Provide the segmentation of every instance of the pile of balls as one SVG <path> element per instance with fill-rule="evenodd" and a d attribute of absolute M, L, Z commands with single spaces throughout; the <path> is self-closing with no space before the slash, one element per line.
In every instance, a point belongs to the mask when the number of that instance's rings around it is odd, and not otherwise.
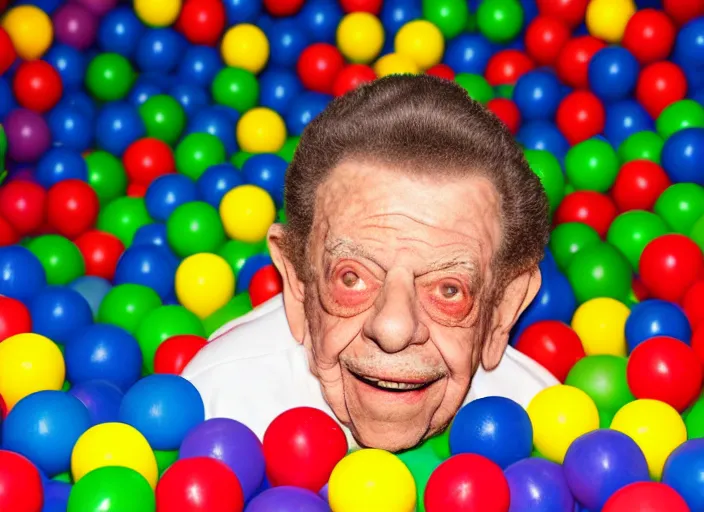
<path fill-rule="evenodd" d="M 704 511 L 704 3 L 698 0 L 136 0 L 125 4 L 114 0 L 0 0 L 0 165 L 0 246 L 0 510 L 19 512 L 287 512 L 538 511 L 557 512 Z M 526 410 L 508 399 L 488 396 L 465 405 L 446 432 L 400 455 L 370 448 L 350 452 L 344 434 L 332 418 L 317 409 L 295 408 L 274 419 L 261 442 L 246 425 L 221 418 L 204 421 L 204 406 L 195 388 L 178 374 L 216 330 L 282 291 L 264 239 L 272 222 L 286 222 L 282 183 L 303 129 L 334 98 L 380 76 L 425 73 L 455 81 L 505 123 L 524 148 L 526 159 L 545 187 L 554 227 L 542 269 L 541 291 L 511 333 L 511 344 L 546 367 L 561 383 L 538 393 Z"/>

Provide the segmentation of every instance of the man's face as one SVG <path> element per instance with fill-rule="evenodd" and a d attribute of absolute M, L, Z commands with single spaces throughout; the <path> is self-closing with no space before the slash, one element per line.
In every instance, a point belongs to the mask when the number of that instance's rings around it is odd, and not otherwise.
<path fill-rule="evenodd" d="M 419 441 L 445 428 L 462 404 L 473 376 L 483 358 L 485 365 L 496 366 L 505 347 L 505 340 L 488 348 L 483 337 L 498 326 L 490 323 L 480 327 L 482 317 L 493 317 L 493 307 L 478 300 L 493 283 L 490 263 L 501 242 L 499 199 L 492 184 L 480 176 L 455 180 L 413 176 L 376 165 L 352 162 L 341 164 L 318 190 L 314 226 L 310 241 L 313 276 L 304 287 L 305 316 L 302 340 L 309 352 L 311 371 L 319 378 L 325 398 L 340 421 L 349 427 L 360 444 L 395 451 L 416 445 Z"/>

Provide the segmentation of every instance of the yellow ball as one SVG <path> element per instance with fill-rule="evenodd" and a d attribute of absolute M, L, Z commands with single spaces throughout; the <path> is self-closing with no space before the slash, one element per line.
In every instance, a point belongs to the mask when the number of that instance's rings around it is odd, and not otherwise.
<path fill-rule="evenodd" d="M 26 60 L 32 60 L 40 58 L 47 50 L 52 43 L 53 35 L 53 25 L 48 15 L 40 9 L 31 5 L 24 5 L 10 9 L 2 22 L 2 26 L 7 32 L 19 57 Z"/>
<path fill-rule="evenodd" d="M 71 470 L 74 480 L 77 482 L 90 471 L 107 466 L 116 466 L 130 468 L 141 474 L 154 489 L 158 478 L 158 472 L 156 458 L 147 440 L 138 430 L 127 424 L 114 422 L 98 424 L 90 428 L 81 435 L 74 446 L 71 457 Z"/>
<path fill-rule="evenodd" d="M 282 148 L 286 138 L 286 128 L 284 122 L 278 113 L 270 109 L 262 107 L 258 107 L 247 111 L 239 120 L 237 126 L 237 141 L 242 151 L 253 153 L 276 153 Z"/>
<path fill-rule="evenodd" d="M 337 44 L 342 54 L 349 60 L 356 63 L 367 63 L 371 61 L 378 55 L 382 48 L 384 43 L 384 32 L 382 24 L 376 16 L 366 12 L 354 12 L 345 16 L 340 23 L 337 30 Z"/>
<path fill-rule="evenodd" d="M 200 253 L 188 257 L 182 261 L 177 270 L 175 277 L 175 287 L 178 300 L 184 307 L 202 319 L 210 315 L 223 306 L 233 297 L 235 289 L 235 277 L 231 267 L 222 257 L 208 253 Z"/>
<path fill-rule="evenodd" d="M 171 25 L 175 22 L 179 15 L 181 10 L 181 0 L 134 0 L 134 11 L 142 22 L 153 27 L 166 27 Z"/>
<path fill-rule="evenodd" d="M 242 185 L 231 190 L 222 199 L 219 210 L 224 229 L 229 237 L 236 240 L 252 243 L 258 242 L 264 239 L 270 226 L 275 221 L 276 211 L 274 202 L 270 196 L 265 190 L 253 185 Z"/>
<path fill-rule="evenodd" d="M 49 339 L 38 334 L 30 333 L 24 333 L 9 337 L 0 343 L 0 394 L 3 398 L 9 411 L 19 400 L 32 393 L 45 390 L 60 390 L 63 386 L 65 375 L 65 365 L 62 353 L 57 345 Z"/>
<path fill-rule="evenodd" d="M 406 56 L 396 53 L 390 53 L 377 60 L 373 68 L 378 77 L 382 77 L 390 75 L 407 74 L 415 74 L 419 73 L 418 65 L 412 60 Z"/>
<path fill-rule="evenodd" d="M 398 457 L 386 451 L 377 449 L 362 449 L 348 455 L 339 462 L 331 473 L 328 486 L 329 503 L 333 512 L 414 512 L 416 503 L 416 489 L 413 477 L 408 469 Z"/>
<path fill-rule="evenodd" d="M 444 51 L 444 38 L 437 26 L 430 22 L 425 20 L 416 20 L 405 24 L 397 33 L 395 39 L 395 49 L 396 53 L 406 56 L 414 62 L 421 70 L 425 70 L 440 62 Z"/>
<path fill-rule="evenodd" d="M 584 391 L 568 385 L 556 385 L 540 391 L 532 400 L 527 409 L 533 428 L 533 440 L 536 449 L 547 458 L 553 462 L 562 463 L 568 448 L 575 439 L 584 434 L 599 428 L 599 416 L 597 408 L 593 401 Z"/>
<path fill-rule="evenodd" d="M 685 424 L 676 410 L 664 402 L 648 399 L 640 399 L 626 404 L 617 412 L 612 421 L 610 428 L 621 432 L 631 437 L 642 450 L 647 461 L 651 478 L 660 480 L 664 465 L 670 454 L 681 444 L 687 440 L 687 433 Z"/>
<path fill-rule="evenodd" d="M 224 61 L 228 66 L 242 68 L 254 73 L 258 73 L 263 69 L 267 62 L 269 57 L 269 43 L 267 38 L 263 31 L 258 27 L 254 25 L 245 23 L 237 25 L 229 29 L 225 34 L 222 40 L 221 47 L 221 53 Z"/>
<path fill-rule="evenodd" d="M 586 15 L 586 25 L 591 35 L 610 43 L 619 43 L 623 37 L 624 32 L 627 24 L 630 19 L 636 12 L 636 7 L 632 0 L 591 0 L 587 8 Z"/>
<path fill-rule="evenodd" d="M 587 301 L 578 307 L 572 319 L 572 327 L 578 335 L 587 355 L 608 355 L 625 356 L 627 348 L 625 333 L 625 325 L 630 312 L 629 308 L 621 302 L 612 298 L 596 298 Z"/>

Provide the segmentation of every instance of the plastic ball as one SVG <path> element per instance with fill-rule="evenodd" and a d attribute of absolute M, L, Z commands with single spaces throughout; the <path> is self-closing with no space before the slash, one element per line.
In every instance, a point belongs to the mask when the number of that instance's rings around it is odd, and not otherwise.
<path fill-rule="evenodd" d="M 397 74 L 417 74 L 419 70 L 415 62 L 406 56 L 395 53 L 390 53 L 379 58 L 372 68 L 378 77 L 382 77 Z"/>
<path fill-rule="evenodd" d="M 218 103 L 232 108 L 240 112 L 248 111 L 257 105 L 259 94 L 259 84 L 255 76 L 249 71 L 245 69 L 231 67 L 227 67 L 220 70 L 216 75 L 211 86 L 213 98 Z"/>
<path fill-rule="evenodd" d="M 498 43 L 504 43 L 513 40 L 519 33 L 523 24 L 524 13 L 521 4 L 518 0 L 485 0 L 480 3 L 476 13 L 479 30 L 491 41 Z"/>
<path fill-rule="evenodd" d="M 56 70 L 49 63 L 40 60 L 21 63 L 16 70 L 13 82 L 13 90 L 18 103 L 23 107 L 41 113 L 45 112 L 54 107 L 61 97 L 63 91 L 61 78 Z"/>
<path fill-rule="evenodd" d="M 563 21 L 571 28 L 575 27 L 584 20 L 588 0 L 537 0 L 537 6 L 541 15 L 549 16 L 553 16 Z"/>
<path fill-rule="evenodd" d="M 225 231 L 230 238 L 247 242 L 257 242 L 263 240 L 270 225 L 274 222 L 276 211 L 274 203 L 266 191 L 253 185 L 243 185 L 232 190 L 224 196 L 220 205 L 220 214 Z"/>
<path fill-rule="evenodd" d="M 669 231 L 667 226 L 661 218 L 650 212 L 638 210 L 634 210 L 620 214 L 613 222 L 607 235 L 607 240 L 623 254 L 627 259 L 634 271 L 638 270 L 639 262 L 644 248 L 654 239 L 665 234 Z"/>
<path fill-rule="evenodd" d="M 663 475 L 663 483 L 669 485 L 683 497 L 692 511 L 704 506 L 704 499 L 702 495 L 702 487 L 704 483 L 702 476 L 702 461 L 704 461 L 704 439 L 694 439 L 684 443 L 671 454 L 665 465 Z"/>
<path fill-rule="evenodd" d="M 655 297 L 672 301 L 679 301 L 691 283 L 701 276 L 704 269 L 704 260 L 700 248 L 690 239 L 680 234 L 668 234 L 659 237 L 650 242 L 643 251 L 639 266 L 640 275 L 645 285 Z"/>
<path fill-rule="evenodd" d="M 97 510 L 106 503 L 109 503 L 109 507 L 118 510 L 128 510 L 136 512 L 153 512 L 156 506 L 154 492 L 144 477 L 137 472 L 129 468 L 117 466 L 105 466 L 92 471 L 80 480 L 71 490 L 68 500 L 68 512 L 89 512 Z"/>
<path fill-rule="evenodd" d="M 164 142 L 155 138 L 142 138 L 129 145 L 123 155 L 123 162 L 127 176 L 131 183 L 134 183 L 148 186 L 158 177 L 169 174 L 174 173 L 176 165 L 174 157 L 170 147 Z"/>
<path fill-rule="evenodd" d="M 312 91 L 329 94 L 332 90 L 335 79 L 344 66 L 344 58 L 338 49 L 332 45 L 324 43 L 317 43 L 307 47 L 301 54 L 297 63 L 297 73 L 303 84 L 306 88 Z"/>
<path fill-rule="evenodd" d="M 591 246 L 601 243 L 601 239 L 596 231 L 588 225 L 577 222 L 569 222 L 557 226 L 552 232 L 550 240 L 550 250 L 559 268 L 564 272 L 569 266 L 574 256 L 585 248 Z"/>
<path fill-rule="evenodd" d="M 129 61 L 124 57 L 116 53 L 102 53 L 93 58 L 88 66 L 86 73 L 86 86 L 93 96 L 102 101 L 114 101 L 122 99 L 127 95 L 134 82 L 134 71 Z"/>
<path fill-rule="evenodd" d="M 488 111 L 489 110 L 500 119 L 512 134 L 516 134 L 520 126 L 521 118 L 519 109 L 513 101 L 503 98 L 495 98 L 486 103 Z"/>
<path fill-rule="evenodd" d="M 225 162 L 225 149 L 221 141 L 215 136 L 208 133 L 191 133 L 182 139 L 175 151 L 176 164 L 178 171 L 196 181 L 208 167 Z"/>
<path fill-rule="evenodd" d="M 17 512 L 41 512 L 43 505 L 42 475 L 33 464 L 23 456 L 8 450 L 0 450 L 0 486 L 2 490 L 0 494 L 0 508 Z"/>
<path fill-rule="evenodd" d="M 40 58 L 47 50 L 52 43 L 53 35 L 53 29 L 51 21 L 45 12 L 39 8 L 32 5 L 20 5 L 9 10 L 2 21 L 2 26 L 8 34 L 19 57 L 29 61 Z"/>
<path fill-rule="evenodd" d="M 0 275 L 0 294 L 5 296 L 23 301 L 29 300 L 44 288 L 46 284 L 46 274 L 42 265 L 37 257 L 26 248 L 19 246 L 11 246 L 7 247 L 0 247 L 0 267 L 2 271 Z"/>
<path fill-rule="evenodd" d="M 674 315 L 671 324 L 669 321 L 667 326 L 663 326 L 664 328 L 676 330 L 677 334 L 662 333 L 665 335 L 670 335 L 678 339 L 687 340 L 686 336 L 687 332 L 684 325 L 681 320 L 681 314 L 684 313 L 688 322 L 692 329 L 696 329 L 700 323 L 704 318 L 704 303 L 702 299 L 704 292 L 704 281 L 698 281 L 691 285 L 683 297 L 681 304 L 682 308 L 678 309 L 678 313 Z M 691 329 L 689 332 L 691 336 Z"/>
<path fill-rule="evenodd" d="M 589 86 L 588 71 L 590 62 L 596 53 L 602 49 L 607 45 L 598 39 L 591 36 L 579 36 L 568 41 L 561 50 L 556 63 L 557 74 L 565 84 L 575 88 L 585 89 Z"/>
<path fill-rule="evenodd" d="M 469 97 L 485 106 L 494 96 L 494 92 L 491 86 L 483 76 L 476 74 L 461 73 L 456 75 L 455 82 L 465 90 Z"/>
<path fill-rule="evenodd" d="M 534 63 L 526 54 L 521 51 L 514 49 L 508 49 L 495 54 L 488 63 L 485 75 L 490 85 L 495 86 L 509 84 L 515 84 L 519 78 L 534 68 Z"/>
<path fill-rule="evenodd" d="M 570 30 L 568 25 L 558 18 L 550 16 L 541 16 L 536 17 L 528 26 L 525 35 L 525 41 L 526 51 L 531 58 L 538 64 L 543 65 L 551 65 L 556 62 L 562 48 L 570 38 Z"/>
<path fill-rule="evenodd" d="M 340 51 L 349 61 L 357 63 L 368 63 L 378 56 L 384 43 L 384 30 L 381 23 L 377 17 L 372 14 L 365 12 L 352 12 L 344 17 L 337 28 L 337 44 Z"/>
<path fill-rule="evenodd" d="M 27 235 L 39 229 L 45 221 L 45 215 L 46 191 L 39 184 L 28 181 L 17 180 L 4 184 L 0 190 L 0 213 L 20 235 Z"/>
<path fill-rule="evenodd" d="M 423 71 L 438 63 L 442 57 L 444 49 L 444 42 L 441 31 L 434 25 L 428 21 L 424 20 L 415 20 L 404 25 L 398 32 L 395 37 L 395 43 L 394 45 L 396 54 L 407 57 L 415 63 L 419 70 Z"/>
<path fill-rule="evenodd" d="M 197 200 L 198 196 L 198 191 L 195 183 L 189 177 L 179 174 L 164 175 L 154 180 L 147 190 L 145 197 L 145 202 L 147 210 L 151 217 L 159 221 L 165 221 L 169 218 L 176 208 L 185 203 Z"/>
<path fill-rule="evenodd" d="M 570 144 L 576 144 L 601 133 L 604 129 L 606 113 L 602 104 L 593 93 L 586 91 L 577 91 L 566 96 L 559 105 L 556 116 L 557 125 Z"/>
<path fill-rule="evenodd" d="M 256 74 L 260 72 L 266 64 L 269 58 L 269 43 L 267 38 L 263 31 L 257 26 L 249 24 L 241 24 L 233 27 L 226 31 L 221 43 L 221 52 L 224 62 L 229 66 L 241 68 Z"/>
<path fill-rule="evenodd" d="M 186 116 L 182 107 L 177 100 L 170 96 L 160 94 L 149 97 L 139 108 L 139 114 L 143 121 L 146 131 L 146 135 L 163 141 L 169 144 L 174 144 L 180 136 L 185 126 Z"/>
<path fill-rule="evenodd" d="M 28 309 L 21 301 L 8 297 L 0 296 L 0 342 L 14 335 L 18 334 L 31 332 L 32 324 L 31 317 Z"/>
<path fill-rule="evenodd" d="M 4 125 L 8 142 L 8 156 L 13 160 L 19 163 L 32 163 L 37 161 L 51 145 L 51 135 L 45 120 L 36 113 L 25 109 L 15 109 L 4 118 Z"/>
<path fill-rule="evenodd" d="M 134 11 L 144 24 L 154 27 L 165 27 L 173 24 L 176 20 L 181 9 L 181 0 L 160 0 L 156 1 L 146 0 L 136 0 L 134 3 Z"/>
<path fill-rule="evenodd" d="M 577 333 L 568 326 L 560 322 L 547 320 L 534 323 L 523 331 L 517 341 L 515 348 L 538 362 L 555 376 L 559 381 L 563 382 L 571 369 L 585 354 L 583 346 Z"/>
<path fill-rule="evenodd" d="M 632 308 L 630 316 L 626 322 L 625 330 L 630 352 L 644 341 L 657 336 L 671 337 L 688 344 L 692 331 L 688 318 L 684 311 L 677 305 L 663 300 L 651 299 L 637 304 Z"/>
<path fill-rule="evenodd" d="M 642 64 L 646 64 L 666 59 L 670 54 L 675 42 L 676 30 L 672 21 L 664 12 L 654 9 L 641 9 L 631 17 L 626 26 L 622 41 L 623 46 L 633 54 Z"/>
<path fill-rule="evenodd" d="M 295 487 L 285 486 L 268 489 L 256 496 L 247 506 L 248 512 L 292 512 L 298 508 L 302 510 L 313 512 L 325 512 L 330 510 L 326 501 L 316 494 L 310 491 Z"/>
<path fill-rule="evenodd" d="M 88 168 L 88 182 L 95 191 L 102 205 L 104 205 L 125 194 L 127 181 L 124 169 L 119 159 L 109 153 L 102 151 L 95 151 L 85 157 L 86 164 Z"/>
<path fill-rule="evenodd" d="M 615 1 L 605 0 L 592 0 L 589 4 L 586 11 L 586 25 L 591 35 L 610 43 L 619 43 L 623 37 L 627 25 L 630 19 L 636 13 L 636 6 L 632 0 L 619 0 Z"/>
<path fill-rule="evenodd" d="M 48 284 L 61 285 L 67 284 L 85 273 L 85 265 L 80 252 L 74 243 L 62 236 L 56 235 L 43 235 L 32 240 L 26 247 L 38 258 L 44 268 Z"/>
<path fill-rule="evenodd" d="M 617 491 L 604 505 L 603 512 L 640 512 L 646 510 L 676 512 L 687 512 L 689 509 L 684 499 L 671 488 L 661 483 L 655 482 L 638 482 L 629 485 Z"/>
<path fill-rule="evenodd" d="M 607 297 L 622 301 L 626 300 L 630 291 L 631 283 L 631 269 L 626 259 L 618 250 L 608 243 L 604 243 L 588 247 L 575 254 L 567 269 L 567 276 L 574 289 L 578 302 L 583 303 L 591 299 L 602 297 Z"/>
<path fill-rule="evenodd" d="M 588 72 L 590 89 L 603 101 L 614 101 L 629 98 L 636 85 L 639 69 L 638 60 L 627 50 L 620 47 L 609 47 L 598 51 L 591 60 L 588 67 Z"/>
<path fill-rule="evenodd" d="M 137 284 L 124 284 L 113 287 L 104 299 L 98 313 L 98 322 L 107 323 L 121 327 L 134 335 L 139 326 L 148 313 L 161 306 L 161 299 L 153 289 Z"/>
<path fill-rule="evenodd" d="M 603 193 L 609 191 L 617 177 L 619 170 L 619 163 L 617 155 L 613 148 L 606 142 L 598 139 L 590 139 L 573 146 L 568 152 L 565 159 L 565 175 L 576 190 L 592 190 Z"/>
<path fill-rule="evenodd" d="M 191 335 L 178 335 L 167 339 L 159 345 L 155 355 L 154 362 L 155 373 L 180 375 L 186 366 L 199 350 L 207 344 L 207 340 L 199 336 Z"/>
<path fill-rule="evenodd" d="M 225 260 L 214 254 L 202 253 L 190 256 L 182 261 L 176 272 L 175 283 L 176 294 L 181 304 L 201 318 L 205 318 L 226 304 L 234 296 L 235 284 L 235 277 L 230 267 Z"/>
<path fill-rule="evenodd" d="M 443 61 L 457 73 L 484 73 L 490 59 L 494 51 L 493 44 L 480 34 L 462 34 L 448 42 Z"/>
<path fill-rule="evenodd" d="M 225 240 L 225 233 L 217 211 L 207 203 L 196 201 L 183 204 L 176 208 L 167 221 L 167 235 L 169 244 L 176 254 L 183 257 L 202 252 L 215 252 Z"/>
<path fill-rule="evenodd" d="M 96 317 L 101 303 L 105 296 L 112 287 L 111 283 L 107 280 L 103 278 L 94 276 L 82 276 L 71 283 L 70 288 L 80 294 L 88 304 L 94 318 Z"/>
<path fill-rule="evenodd" d="M 282 119 L 277 113 L 267 108 L 258 107 L 250 110 L 245 113 L 237 124 L 237 142 L 242 150 L 252 153 L 275 153 L 280 150 L 286 139 L 286 128 Z"/>
<path fill-rule="evenodd" d="M 192 44 L 213 46 L 217 43 L 224 29 L 226 20 L 226 13 L 224 4 L 216 0 L 186 0 L 180 12 L 177 24 L 178 29 Z"/>
<path fill-rule="evenodd" d="M 130 144 L 145 135 L 146 128 L 135 106 L 123 101 L 105 103 L 97 116 L 95 124 L 95 131 L 97 147 L 120 157 Z"/>
<path fill-rule="evenodd" d="M 597 297 L 586 301 L 577 309 L 572 320 L 572 327 L 579 337 L 587 355 L 608 354 L 621 356 L 626 354 L 626 342 L 624 334 L 625 325 L 630 311 L 622 302 L 608 297 Z"/>
<path fill-rule="evenodd" d="M 83 181 L 75 179 L 68 179 L 57 183 L 49 189 L 46 200 L 46 211 L 48 224 L 59 234 L 72 239 L 89 230 L 96 222 L 99 209 L 99 200 L 93 189 Z"/>
<path fill-rule="evenodd" d="M 575 501 L 568 486 L 562 469 L 559 465 L 549 461 L 537 458 L 527 458 L 513 464 L 506 469 L 504 474 L 509 484 L 511 505 L 508 511 L 556 511 L 554 512 L 573 510 L 575 506 Z"/>
<path fill-rule="evenodd" d="M 14 63 L 17 55 L 10 37 L 6 30 L 0 26 L 0 76 L 4 74 Z"/>
<path fill-rule="evenodd" d="M 679 24 L 683 24 L 698 16 L 704 15 L 704 7 L 697 2 L 680 2 L 673 0 L 664 0 L 663 5 L 665 12 L 674 20 Z"/>
<path fill-rule="evenodd" d="M 249 286 L 249 293 L 252 304 L 252 307 L 256 307 L 282 292 L 283 290 L 283 284 L 281 276 L 273 265 L 268 265 L 256 271 L 252 277 Z"/>
<path fill-rule="evenodd" d="M 98 28 L 98 21 L 94 15 L 88 10 L 82 6 L 77 4 L 65 4 L 54 12 L 53 17 L 54 34 L 57 41 L 82 51 L 88 50 L 95 40 Z"/>
<path fill-rule="evenodd" d="M 676 64 L 666 61 L 651 64 L 643 69 L 638 79 L 636 90 L 636 96 L 639 101 L 653 118 L 657 118 L 664 109 L 671 104 L 684 98 L 687 90 L 687 81 L 683 72 Z"/>
<path fill-rule="evenodd" d="M 690 128 L 704 128 L 704 107 L 696 101 L 689 99 L 685 99 L 674 103 L 665 108 L 658 118 L 656 124 L 658 133 L 666 140 L 680 131 Z"/>
<path fill-rule="evenodd" d="M 91 120 L 88 116 L 77 108 L 65 104 L 59 103 L 49 114 L 47 118 L 48 124 L 54 141 L 63 145 L 69 149 L 77 151 L 85 151 L 92 143 L 93 138 Z"/>
<path fill-rule="evenodd" d="M 215 208 L 219 208 L 221 201 L 225 194 L 234 188 L 244 183 L 241 173 L 231 164 L 218 164 L 207 169 L 198 180 L 197 185 L 198 192 L 201 198 Z"/>
<path fill-rule="evenodd" d="M 519 108 L 522 117 L 528 120 L 547 119 L 551 119 L 557 111 L 560 101 L 560 85 L 558 80 L 553 74 L 543 71 L 530 71 L 518 79 L 514 90 L 513 99 Z"/>
<path fill-rule="evenodd" d="M 612 188 L 611 195 L 620 211 L 637 210 L 651 210 L 662 193 L 672 184 L 661 166 L 647 160 L 635 160 L 624 164 L 620 169 Z"/>
<path fill-rule="evenodd" d="M 665 142 L 662 153 L 662 164 L 668 175 L 673 182 L 693 182 L 703 186 L 704 180 L 701 176 L 703 170 L 699 160 L 699 145 L 704 139 L 704 128 L 689 128 L 679 131 L 674 134 Z"/>

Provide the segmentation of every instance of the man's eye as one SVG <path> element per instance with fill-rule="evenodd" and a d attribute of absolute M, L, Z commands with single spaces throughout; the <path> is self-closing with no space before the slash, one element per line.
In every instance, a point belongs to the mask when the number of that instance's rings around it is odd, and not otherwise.
<path fill-rule="evenodd" d="M 448 299 L 452 299 L 456 297 L 460 294 L 460 289 L 458 286 L 451 284 L 442 284 L 439 291 L 443 298 Z"/>
<path fill-rule="evenodd" d="M 346 287 L 350 288 L 354 288 L 358 283 L 360 279 L 358 275 L 351 271 L 346 271 L 341 277 L 342 282 Z"/>

